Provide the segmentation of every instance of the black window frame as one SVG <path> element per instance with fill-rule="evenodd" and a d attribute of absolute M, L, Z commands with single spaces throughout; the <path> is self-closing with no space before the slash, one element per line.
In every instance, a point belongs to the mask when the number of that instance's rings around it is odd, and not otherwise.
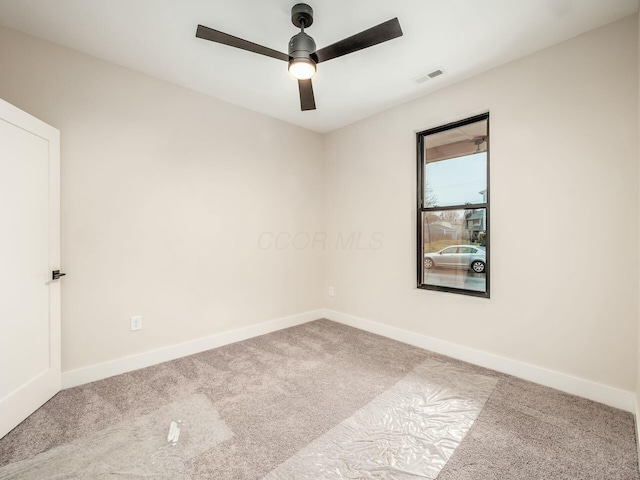
<path fill-rule="evenodd" d="M 490 298 L 490 204 L 490 147 L 491 143 L 490 128 L 490 113 L 486 112 L 475 116 L 419 132 L 416 134 L 417 144 L 417 256 L 417 288 L 419 289 L 445 292 L 485 298 Z M 424 267 L 423 216 L 425 212 L 437 212 L 451 210 L 469 209 L 482 208 L 486 209 L 486 261 L 485 270 L 486 288 L 484 292 L 445 286 L 425 284 L 423 280 Z M 485 120 L 487 124 L 486 179 L 486 202 L 475 204 L 454 205 L 439 207 L 424 207 L 425 181 L 424 169 L 425 163 L 425 137 L 430 135 Z"/>

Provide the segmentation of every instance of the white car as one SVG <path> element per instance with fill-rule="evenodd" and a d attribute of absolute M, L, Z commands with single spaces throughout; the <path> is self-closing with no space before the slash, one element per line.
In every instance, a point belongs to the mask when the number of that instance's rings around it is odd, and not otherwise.
<path fill-rule="evenodd" d="M 424 267 L 428 269 L 436 267 L 464 269 L 469 269 L 477 273 L 481 273 L 485 272 L 486 264 L 486 251 L 484 247 L 471 245 L 453 245 L 436 252 L 424 254 Z"/>

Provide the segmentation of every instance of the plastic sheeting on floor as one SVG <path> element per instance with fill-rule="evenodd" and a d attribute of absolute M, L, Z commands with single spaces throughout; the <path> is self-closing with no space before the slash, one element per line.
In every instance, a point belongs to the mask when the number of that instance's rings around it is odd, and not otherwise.
<path fill-rule="evenodd" d="M 396 480 L 435 479 L 471 427 L 497 383 L 496 379 L 444 362 L 428 359 L 396 384 L 353 415 L 301 450 L 270 473 L 262 480 L 392 479 Z"/>
<path fill-rule="evenodd" d="M 26 479 L 33 480 L 78 479 L 97 480 L 118 478 L 127 479 L 158 479 L 187 480 L 191 478 L 186 471 L 184 462 L 208 450 L 234 435 L 221 418 L 206 395 L 196 394 L 184 400 L 167 405 L 150 414 L 120 423 L 35 456 L 31 459 L 10 464 L 0 469 L 0 480 Z"/>

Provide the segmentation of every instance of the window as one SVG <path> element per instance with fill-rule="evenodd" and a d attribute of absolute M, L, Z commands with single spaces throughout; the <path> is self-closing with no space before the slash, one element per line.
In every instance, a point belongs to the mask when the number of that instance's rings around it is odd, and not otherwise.
<path fill-rule="evenodd" d="M 418 288 L 443 291 L 485 297 L 489 297 L 489 142 L 489 113 L 418 133 L 417 237 L 417 252 Z"/>

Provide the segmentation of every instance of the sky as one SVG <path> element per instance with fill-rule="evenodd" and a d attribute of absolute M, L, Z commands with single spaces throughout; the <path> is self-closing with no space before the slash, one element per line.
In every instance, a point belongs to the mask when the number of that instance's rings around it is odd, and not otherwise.
<path fill-rule="evenodd" d="M 431 194 L 437 198 L 434 206 L 441 206 L 458 205 L 468 203 L 483 203 L 483 197 L 479 192 L 486 188 L 486 151 L 476 154 L 427 164 L 425 171 L 426 184 L 431 190 Z"/>

